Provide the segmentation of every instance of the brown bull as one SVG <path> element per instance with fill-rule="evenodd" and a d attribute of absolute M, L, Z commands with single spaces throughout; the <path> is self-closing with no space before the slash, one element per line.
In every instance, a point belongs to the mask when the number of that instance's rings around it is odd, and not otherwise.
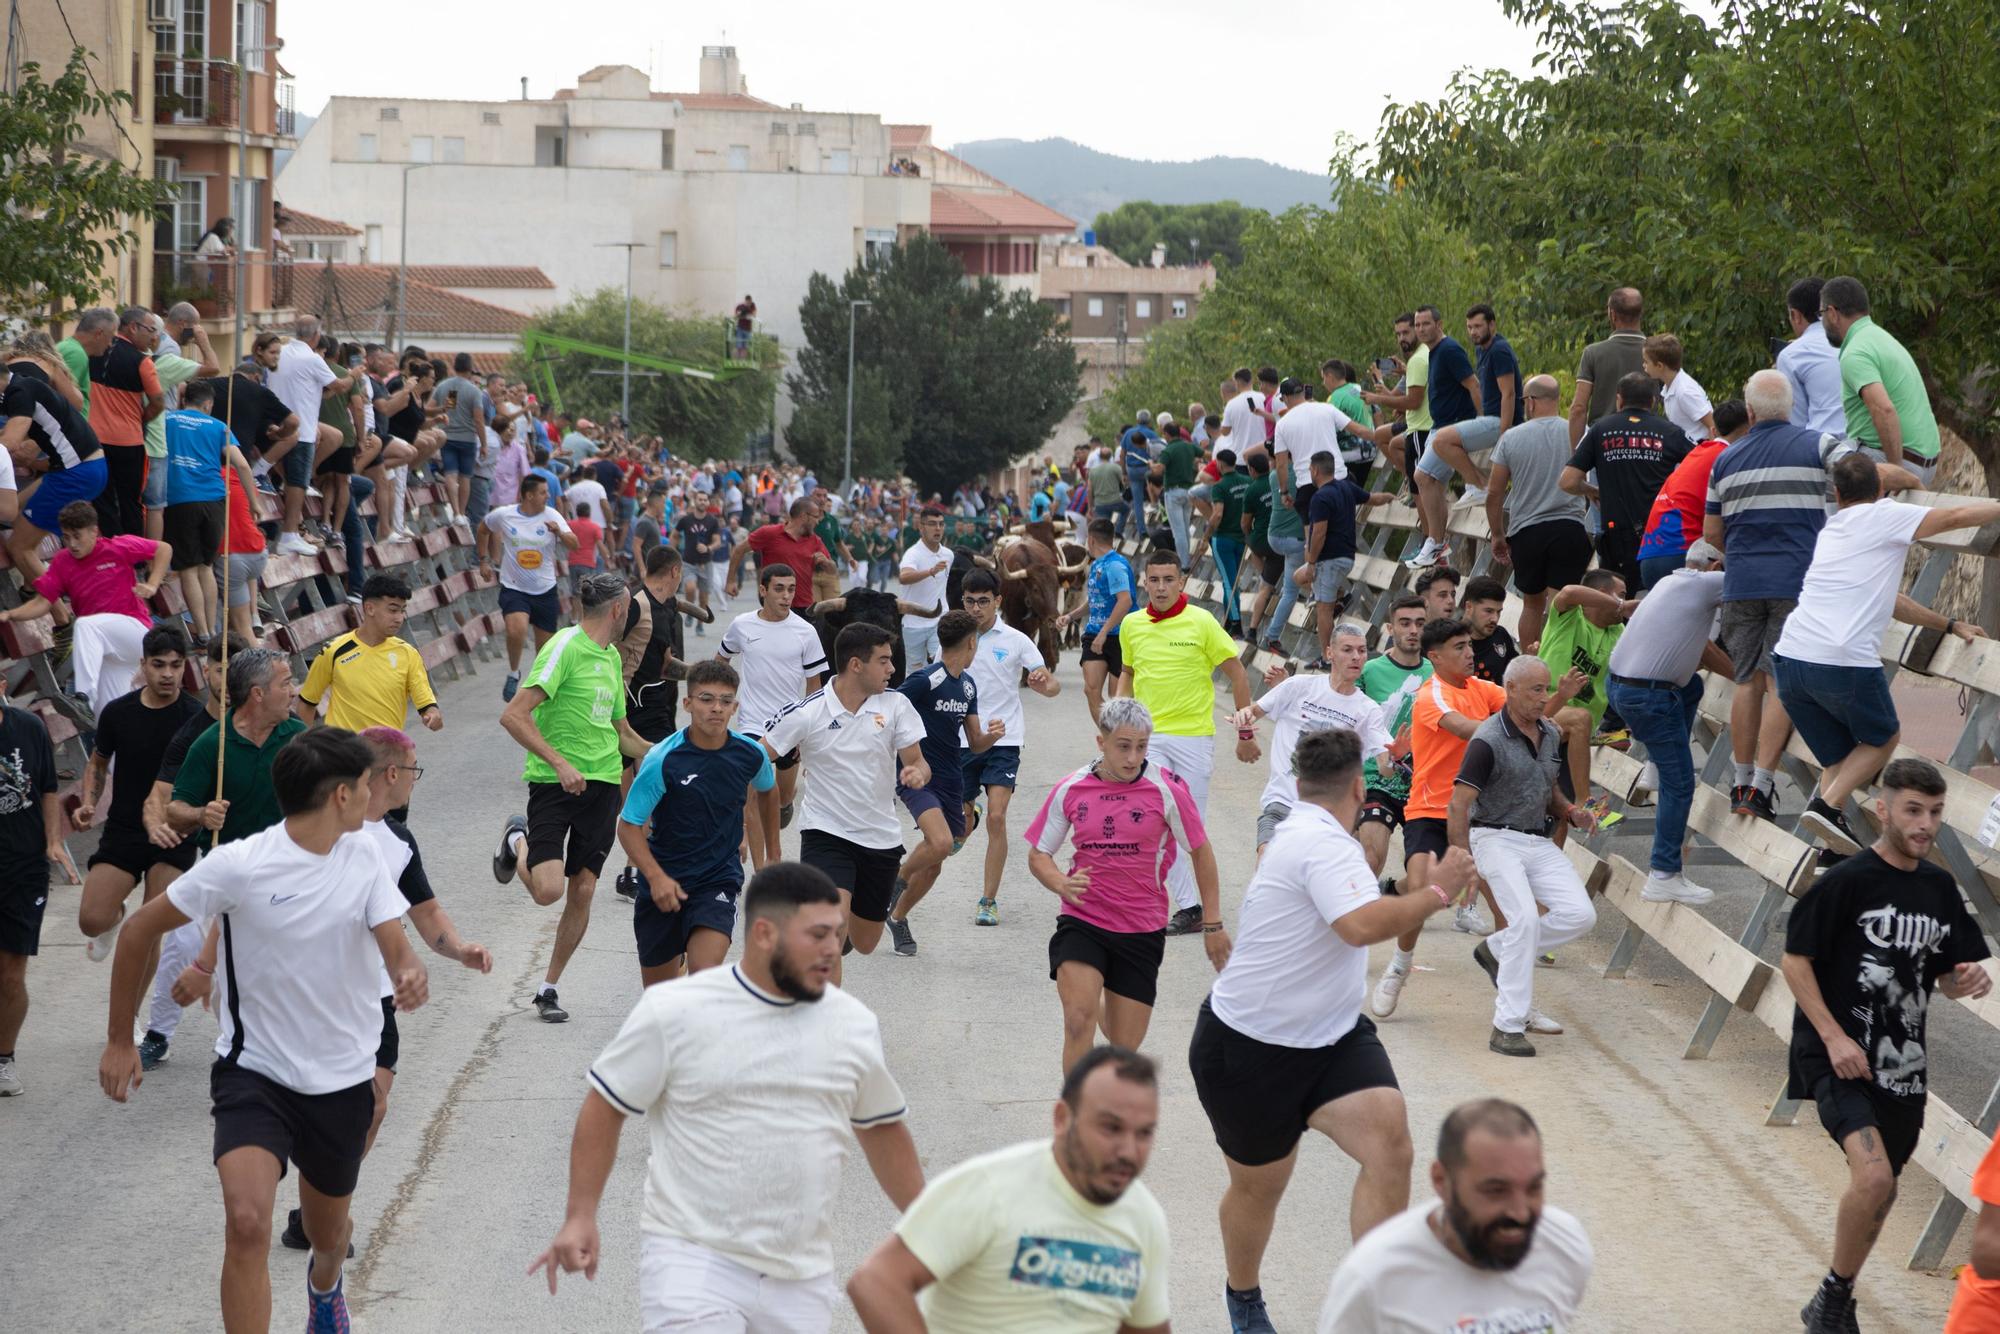
<path fill-rule="evenodd" d="M 975 558 L 983 565 L 998 572 L 1001 582 L 1001 614 L 1008 624 L 1035 640 L 1048 668 L 1053 672 L 1060 658 L 1060 636 L 1055 624 L 1061 609 L 1061 580 L 1082 568 L 1062 565 L 1049 545 L 1031 537 L 1006 537 L 997 542 L 990 557 Z"/>

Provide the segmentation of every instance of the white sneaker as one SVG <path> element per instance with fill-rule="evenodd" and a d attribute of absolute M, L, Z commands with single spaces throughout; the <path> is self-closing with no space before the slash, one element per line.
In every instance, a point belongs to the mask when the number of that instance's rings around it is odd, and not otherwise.
<path fill-rule="evenodd" d="M 1526 1031 L 1542 1035 L 1559 1035 L 1565 1031 L 1560 1022 L 1538 1010 L 1531 1008 L 1526 1019 Z"/>
<path fill-rule="evenodd" d="M 114 951 L 120 923 L 114 925 L 100 935 L 88 938 L 86 948 L 86 956 L 91 962 L 100 963 L 109 958 Z"/>
<path fill-rule="evenodd" d="M 1422 569 L 1434 564 L 1438 558 L 1442 546 L 1432 538 L 1427 537 L 1418 552 L 1404 561 L 1407 568 Z"/>
<path fill-rule="evenodd" d="M 1480 487 L 1468 487 L 1454 503 L 1452 508 L 1457 511 L 1483 505 L 1487 497 L 1487 489 Z"/>
<path fill-rule="evenodd" d="M 1690 905 L 1703 905 L 1711 901 L 1715 895 L 1711 889 L 1692 884 L 1679 874 L 1667 877 L 1649 874 L 1641 893 L 1642 900 L 1652 902 L 1678 902 Z"/>
<path fill-rule="evenodd" d="M 1491 928 L 1484 920 L 1476 906 L 1467 904 L 1456 908 L 1454 915 L 1454 926 L 1458 931 L 1479 936 L 1485 936 L 1491 933 Z"/>
<path fill-rule="evenodd" d="M 276 555 L 315 555 L 318 551 L 296 532 L 285 532 L 280 535 L 275 547 Z"/>
<path fill-rule="evenodd" d="M 1407 980 L 1409 971 L 1392 966 L 1386 968 L 1373 991 L 1370 1003 L 1370 1011 L 1376 1018 L 1386 1019 L 1392 1015 L 1396 1007 L 1401 991 Z"/>
<path fill-rule="evenodd" d="M 16 1062 L 12 1057 L 0 1061 L 0 1097 L 20 1096 L 25 1090 L 16 1072 Z"/>
<path fill-rule="evenodd" d="M 1644 764 L 1641 775 L 1629 796 L 1626 805 L 1634 807 L 1653 806 L 1653 798 L 1659 787 L 1659 772 L 1655 763 L 1649 761 Z"/>

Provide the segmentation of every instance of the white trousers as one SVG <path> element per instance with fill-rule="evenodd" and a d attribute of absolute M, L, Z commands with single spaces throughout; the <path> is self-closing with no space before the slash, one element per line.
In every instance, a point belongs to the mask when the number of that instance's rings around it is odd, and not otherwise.
<path fill-rule="evenodd" d="M 1492 1026 L 1504 1032 L 1523 1033 L 1531 1006 L 1536 955 L 1581 937 L 1592 929 L 1597 918 L 1584 886 L 1562 849 L 1546 838 L 1505 830 L 1472 828 L 1468 839 L 1478 870 L 1486 880 L 1509 925 L 1486 939 L 1498 963 L 1498 986 Z M 1539 916 L 1536 905 L 1546 906 L 1549 912 Z"/>
<path fill-rule="evenodd" d="M 641 1328 L 647 1334 L 824 1334 L 829 1329 L 839 1290 L 833 1272 L 798 1281 L 771 1278 L 693 1242 L 647 1233 L 642 1242 L 640 1282 Z"/>
<path fill-rule="evenodd" d="M 181 1017 L 182 1009 L 171 997 L 171 988 L 180 975 L 198 955 L 204 936 L 202 923 L 190 920 L 162 937 L 159 964 L 156 972 L 147 1028 L 171 1040 Z"/>
<path fill-rule="evenodd" d="M 1209 790 L 1214 764 L 1215 736 L 1174 736 L 1155 732 L 1148 745 L 1149 759 L 1171 770 L 1186 783 L 1202 816 L 1206 821 Z M 1200 899 L 1191 858 L 1181 849 L 1168 873 L 1167 888 L 1173 907 L 1177 911 L 1200 905 Z"/>
<path fill-rule="evenodd" d="M 75 692 L 86 699 L 95 715 L 101 716 L 107 704 L 132 690 L 143 658 L 142 644 L 149 627 L 134 617 L 115 613 L 102 613 L 77 617 L 71 634 Z"/>

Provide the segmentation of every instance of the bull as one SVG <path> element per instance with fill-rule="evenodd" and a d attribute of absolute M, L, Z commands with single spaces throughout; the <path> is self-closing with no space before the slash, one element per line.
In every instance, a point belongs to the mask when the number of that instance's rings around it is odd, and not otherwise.
<path fill-rule="evenodd" d="M 937 604 L 924 607 L 900 599 L 892 593 L 856 586 L 842 594 L 815 602 L 808 615 L 818 633 L 832 673 L 837 675 L 843 665 L 835 660 L 835 644 L 840 630 L 851 624 L 874 624 L 890 632 L 895 669 L 892 686 L 902 681 L 907 666 L 901 623 L 903 615 L 935 617 L 944 610 Z"/>
<path fill-rule="evenodd" d="M 1087 584 L 1090 561 L 1087 548 L 1077 542 L 1059 541 L 1054 548 L 1057 554 L 1059 567 L 1062 610 L 1065 614 L 1084 605 L 1087 600 Z M 1079 618 L 1072 621 L 1064 634 L 1064 642 L 1068 647 L 1081 648 L 1084 619 Z"/>
<path fill-rule="evenodd" d="M 999 574 L 1001 614 L 1008 624 L 1036 641 L 1048 669 L 1054 671 L 1060 659 L 1060 635 L 1055 623 L 1061 607 L 1061 579 L 1085 567 L 1063 565 L 1050 546 L 1033 537 L 1009 535 L 996 543 L 991 556 L 976 558 L 977 562 Z"/>

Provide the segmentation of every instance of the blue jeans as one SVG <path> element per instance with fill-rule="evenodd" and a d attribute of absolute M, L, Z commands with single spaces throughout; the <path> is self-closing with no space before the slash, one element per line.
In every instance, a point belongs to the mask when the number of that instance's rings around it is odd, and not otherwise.
<path fill-rule="evenodd" d="M 346 582 L 349 591 L 358 595 L 367 577 L 365 546 L 368 532 L 361 511 L 362 504 L 375 494 L 375 486 L 372 480 L 360 474 L 349 477 L 349 500 L 343 525 L 342 536 L 346 553 Z"/>
<path fill-rule="evenodd" d="M 1218 535 L 1212 539 L 1211 545 L 1217 569 L 1222 578 L 1224 589 L 1222 601 L 1226 621 L 1232 623 L 1240 621 L 1240 609 L 1237 596 L 1237 577 L 1244 546 L 1243 540 L 1238 537 Z"/>
<path fill-rule="evenodd" d="M 1130 532 L 1135 538 L 1144 536 L 1149 474 L 1145 471 L 1127 471 L 1128 488 L 1131 496 Z"/>
<path fill-rule="evenodd" d="M 1649 590 L 1673 572 L 1685 566 L 1686 552 L 1676 554 L 1643 558 L 1639 562 L 1642 590 Z"/>
<path fill-rule="evenodd" d="M 1299 588 L 1293 577 L 1303 564 L 1305 546 L 1303 537 L 1285 536 L 1271 534 L 1268 539 L 1272 550 L 1285 559 L 1277 600 L 1262 634 L 1267 641 L 1280 639 L 1289 622 L 1289 616 L 1299 596 Z"/>
<path fill-rule="evenodd" d="M 1169 524 L 1173 533 L 1176 551 L 1183 571 L 1189 570 L 1192 555 L 1190 534 L 1192 513 L 1192 495 L 1190 489 L 1177 487 L 1162 493 Z"/>
<path fill-rule="evenodd" d="M 1682 851 L 1696 783 L 1690 744 L 1693 724 L 1704 692 L 1699 674 L 1677 691 L 1626 685 L 1614 678 L 1607 682 L 1607 699 L 1635 738 L 1645 745 L 1648 759 L 1658 768 L 1659 780 L 1655 830 L 1650 858 L 1650 869 L 1669 875 L 1681 873 Z"/>
<path fill-rule="evenodd" d="M 1093 509 L 1093 519 L 1107 519 L 1113 524 L 1114 534 L 1123 528 L 1125 517 L 1129 512 L 1129 505 L 1122 500 L 1118 503 L 1096 505 Z"/>

